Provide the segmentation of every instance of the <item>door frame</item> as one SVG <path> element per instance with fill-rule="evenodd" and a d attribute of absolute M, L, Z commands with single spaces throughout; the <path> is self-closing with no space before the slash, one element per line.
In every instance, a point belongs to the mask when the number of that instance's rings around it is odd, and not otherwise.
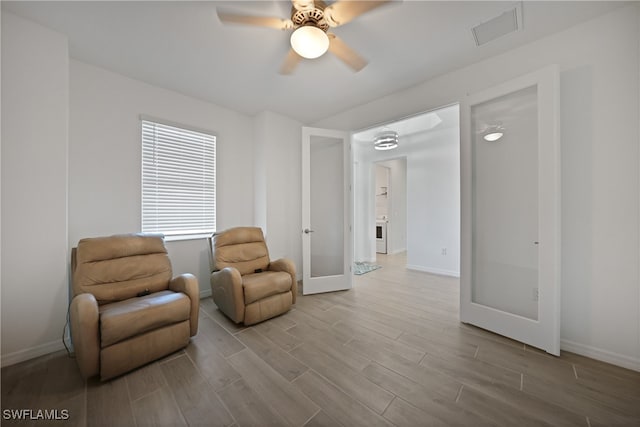
<path fill-rule="evenodd" d="M 560 135 L 559 100 L 559 70 L 557 65 L 552 65 L 468 96 L 460 103 L 461 217 L 461 267 L 460 290 L 460 320 L 542 349 L 551 354 L 560 355 L 561 239 Z M 472 274 L 472 245 L 473 241 L 472 216 L 472 173 L 473 162 L 472 151 L 471 106 L 503 96 L 534 85 L 538 87 L 538 116 L 538 175 L 539 197 L 538 216 L 539 222 L 538 293 L 538 320 L 533 320 L 475 303 L 471 300 Z"/>

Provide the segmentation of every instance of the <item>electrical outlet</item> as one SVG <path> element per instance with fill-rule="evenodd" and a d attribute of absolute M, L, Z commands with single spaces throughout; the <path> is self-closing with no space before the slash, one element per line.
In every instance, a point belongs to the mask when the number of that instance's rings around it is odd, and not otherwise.
<path fill-rule="evenodd" d="M 533 288 L 533 301 L 539 301 L 539 290 L 536 286 L 536 288 Z"/>
<path fill-rule="evenodd" d="M 441 255 L 447 255 L 447 248 L 442 248 L 441 251 Z"/>

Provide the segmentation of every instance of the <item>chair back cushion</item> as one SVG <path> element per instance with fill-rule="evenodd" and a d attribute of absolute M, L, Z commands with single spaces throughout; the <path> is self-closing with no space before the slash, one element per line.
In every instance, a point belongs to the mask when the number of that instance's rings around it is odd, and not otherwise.
<path fill-rule="evenodd" d="M 270 261 L 268 251 L 261 228 L 257 227 L 237 227 L 213 234 L 211 246 L 212 252 L 212 271 L 220 270 L 226 267 L 234 267 L 243 275 L 255 273 L 258 270 L 267 270 Z"/>
<path fill-rule="evenodd" d="M 172 270 L 162 234 L 127 234 L 107 237 L 89 238 L 80 240 L 72 255 L 73 290 L 74 296 L 81 293 L 92 293 L 100 305 L 134 297 L 147 290 L 152 293 L 168 289 L 169 283 L 172 276 Z"/>

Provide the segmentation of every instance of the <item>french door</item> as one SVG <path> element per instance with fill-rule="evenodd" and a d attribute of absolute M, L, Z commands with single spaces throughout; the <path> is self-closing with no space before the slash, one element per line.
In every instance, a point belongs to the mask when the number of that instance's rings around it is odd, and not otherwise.
<path fill-rule="evenodd" d="M 461 321 L 481 327 L 541 349 L 557 356 L 560 352 L 560 206 L 559 75 L 557 67 L 552 66 L 468 96 L 461 104 L 461 234 L 462 238 L 460 312 Z"/>
<path fill-rule="evenodd" d="M 350 185 L 350 138 L 346 132 L 316 128 L 302 127 L 302 221 L 303 261 L 303 295 L 349 289 L 352 285 L 351 265 L 352 261 L 350 212 L 351 208 Z"/>

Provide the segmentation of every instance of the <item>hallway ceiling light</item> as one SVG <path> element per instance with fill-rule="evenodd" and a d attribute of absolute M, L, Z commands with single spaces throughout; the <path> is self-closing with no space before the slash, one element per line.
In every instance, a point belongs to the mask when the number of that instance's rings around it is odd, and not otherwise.
<path fill-rule="evenodd" d="M 399 136 L 397 132 L 390 130 L 388 131 L 384 131 L 378 134 L 374 138 L 374 148 L 377 150 L 389 150 L 397 148 L 398 144 Z"/>

